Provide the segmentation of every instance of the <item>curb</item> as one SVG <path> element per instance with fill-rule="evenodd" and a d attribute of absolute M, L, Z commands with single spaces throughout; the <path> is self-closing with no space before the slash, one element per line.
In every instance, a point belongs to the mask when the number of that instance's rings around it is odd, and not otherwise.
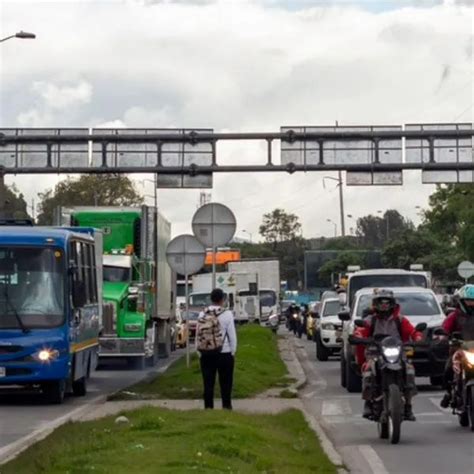
<path fill-rule="evenodd" d="M 338 469 L 338 474 L 347 474 L 348 472 L 344 467 L 344 462 L 342 457 L 335 447 L 316 417 L 308 412 L 303 403 L 302 412 L 311 429 L 315 432 L 319 440 L 323 450 L 330 460 Z M 299 390 L 307 383 L 307 378 L 303 368 L 298 358 L 294 341 L 285 334 L 284 339 L 286 347 L 293 355 L 292 362 L 286 360 L 282 357 L 291 375 L 297 375 L 297 382 L 290 387 Z M 280 343 L 279 345 L 280 351 L 281 351 Z"/>
<path fill-rule="evenodd" d="M 1 448 L 0 449 L 0 466 L 12 460 L 28 448 L 45 438 L 55 430 L 66 423 L 73 421 L 78 421 L 82 418 L 84 414 L 92 410 L 94 406 L 98 406 L 107 402 L 108 398 L 112 393 L 107 393 L 94 398 L 84 404 L 57 418 L 29 434 Z M 166 371 L 169 367 L 176 359 L 171 358 L 165 365 L 143 374 L 143 378 L 138 379 L 135 383 L 141 382 L 152 376 L 155 377 Z M 114 392 L 114 394 L 126 389 L 128 387 L 123 388 Z"/>
<path fill-rule="evenodd" d="M 68 413 L 50 422 L 44 426 L 24 437 L 7 445 L 0 449 L 0 466 L 12 460 L 24 451 L 36 443 L 44 439 L 56 429 L 66 423 L 80 419 L 84 413 L 90 411 L 92 405 L 98 405 L 106 401 L 106 395 L 100 395 L 89 402 L 80 406 Z"/>
<path fill-rule="evenodd" d="M 283 338 L 278 340 L 278 348 L 282 359 L 286 366 L 289 373 L 292 377 L 296 378 L 296 381 L 289 386 L 287 389 L 297 391 L 304 387 L 307 382 L 307 378 L 305 373 L 298 359 L 292 342 L 287 335 L 284 335 Z M 292 355 L 289 357 L 284 352 L 288 352 Z"/>

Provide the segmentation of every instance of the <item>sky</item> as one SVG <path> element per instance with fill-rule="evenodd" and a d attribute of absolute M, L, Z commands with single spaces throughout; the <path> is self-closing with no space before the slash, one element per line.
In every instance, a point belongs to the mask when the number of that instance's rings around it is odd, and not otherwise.
<path fill-rule="evenodd" d="M 82 0 L 42 1 L 0 0 L 0 38 L 22 30 L 36 33 L 36 40 L 12 40 L 0 44 L 0 127 L 111 127 L 212 128 L 217 131 L 277 131 L 283 125 L 353 125 L 399 125 L 407 123 L 473 122 L 473 40 L 474 0 L 319 1 L 303 0 Z M 333 181 L 323 179 L 323 173 L 214 175 L 213 201 L 228 205 L 237 216 L 239 237 L 256 239 L 263 214 L 279 207 L 299 215 L 305 237 L 331 236 L 340 231 L 338 191 Z M 346 221 L 347 231 L 355 227 L 355 218 L 394 208 L 417 223 L 434 187 L 422 184 L 419 171 L 405 173 L 403 187 L 344 187 Z M 190 232 L 192 217 L 198 205 L 199 190 L 158 190 L 159 208 L 173 224 L 173 235 Z M 219 163 L 265 163 L 264 146 L 240 143 L 218 147 Z M 7 176 L 7 183 L 14 182 L 29 201 L 59 181 L 59 176 Z M 151 196 L 154 188 L 150 182 L 139 182 L 136 189 Z"/>

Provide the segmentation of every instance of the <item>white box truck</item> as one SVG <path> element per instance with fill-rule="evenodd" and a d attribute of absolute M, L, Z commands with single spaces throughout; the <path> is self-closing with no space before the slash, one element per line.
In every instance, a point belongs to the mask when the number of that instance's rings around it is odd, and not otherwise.
<path fill-rule="evenodd" d="M 226 295 L 228 307 L 234 312 L 235 321 L 240 323 L 249 322 L 260 320 L 259 302 L 258 293 L 258 278 L 256 273 L 233 272 L 220 272 L 216 274 L 216 287 L 222 289 Z M 194 275 L 192 283 L 193 291 L 189 297 L 189 302 L 190 310 L 199 311 L 210 304 L 210 294 L 212 290 L 212 273 L 206 273 L 204 274 Z"/>
<path fill-rule="evenodd" d="M 229 272 L 237 272 L 256 273 L 258 278 L 258 287 L 261 322 L 265 323 L 271 314 L 278 314 L 279 302 L 280 280 L 280 267 L 279 260 L 275 259 L 245 259 L 240 261 L 227 263 Z"/>

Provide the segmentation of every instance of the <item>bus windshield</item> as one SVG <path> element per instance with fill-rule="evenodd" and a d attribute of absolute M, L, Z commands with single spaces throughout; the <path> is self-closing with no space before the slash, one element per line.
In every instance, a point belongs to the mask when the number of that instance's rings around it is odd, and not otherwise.
<path fill-rule="evenodd" d="M 0 329 L 20 328 L 22 323 L 25 328 L 47 328 L 56 327 L 62 324 L 65 318 L 64 309 L 64 283 L 65 277 L 63 252 L 59 249 L 47 248 L 0 247 Z"/>
<path fill-rule="evenodd" d="M 390 288 L 395 287 L 418 287 L 427 288 L 428 284 L 426 276 L 419 274 L 408 273 L 406 274 L 393 274 L 356 275 L 355 275 L 350 278 L 349 285 L 349 304 L 352 304 L 355 293 L 361 289 L 366 288 L 378 288 L 386 287 Z"/>
<path fill-rule="evenodd" d="M 211 304 L 210 293 L 194 293 L 189 296 L 189 305 L 193 307 L 203 307 L 210 306 Z"/>

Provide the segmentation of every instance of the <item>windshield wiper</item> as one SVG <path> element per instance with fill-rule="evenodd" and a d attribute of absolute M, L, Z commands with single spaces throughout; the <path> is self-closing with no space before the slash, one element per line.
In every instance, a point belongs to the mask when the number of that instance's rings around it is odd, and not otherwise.
<path fill-rule="evenodd" d="M 20 328 L 21 328 L 22 332 L 26 334 L 27 333 L 31 331 L 24 325 L 24 324 L 16 308 L 12 302 L 11 302 L 9 294 L 7 288 L 6 284 L 4 287 L 4 293 L 5 301 L 10 307 L 17 321 Z"/>

